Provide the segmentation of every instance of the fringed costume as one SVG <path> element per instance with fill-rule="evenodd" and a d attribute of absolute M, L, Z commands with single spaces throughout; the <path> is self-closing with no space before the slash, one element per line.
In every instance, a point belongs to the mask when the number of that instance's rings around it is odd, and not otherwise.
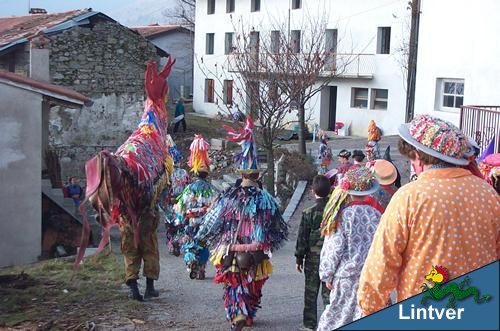
<path fill-rule="evenodd" d="M 180 248 L 182 244 L 184 225 L 181 217 L 178 217 L 173 207 L 176 202 L 176 198 L 183 192 L 185 188 L 190 182 L 190 178 L 186 170 L 180 167 L 179 164 L 182 159 L 182 155 L 175 144 L 170 135 L 167 135 L 167 142 L 169 146 L 169 152 L 174 161 L 174 169 L 170 177 L 171 186 L 165 191 L 165 195 L 162 199 L 163 203 L 162 207 L 165 215 L 164 219 L 166 230 L 166 245 L 169 252 L 176 256 L 180 256 Z"/>
<path fill-rule="evenodd" d="M 178 204 L 174 207 L 177 213 L 176 217 L 178 222 L 184 225 L 184 234 L 183 243 L 180 250 L 184 252 L 184 261 L 188 267 L 191 280 L 196 278 L 201 280 L 205 278 L 205 269 L 209 254 L 208 248 L 198 242 L 194 241 L 194 237 L 198 231 L 203 217 L 212 203 L 218 193 L 216 189 L 205 179 L 208 174 L 208 167 L 211 163 L 208 157 L 209 144 L 205 141 L 201 135 L 195 135 L 195 138 L 190 147 L 191 152 L 188 164 L 197 177 L 187 186 L 177 198 Z"/>
<path fill-rule="evenodd" d="M 258 176 L 256 150 L 253 141 L 253 122 L 248 118 L 243 130 L 238 133 L 227 127 L 229 134 L 228 139 L 239 143 L 242 147 L 242 152 L 235 156 L 241 161 L 241 169 L 243 176 L 243 180 L 240 186 L 229 189 L 218 197 L 204 218 L 196 239 L 207 243 L 211 253 L 211 260 L 216 268 L 215 282 L 224 284 L 224 293 L 226 316 L 232 325 L 231 330 L 240 330 L 245 325 L 250 326 L 260 305 L 262 287 L 272 272 L 271 252 L 280 248 L 288 234 L 288 225 L 284 222 L 275 198 L 267 191 L 258 187 L 257 180 Z"/>

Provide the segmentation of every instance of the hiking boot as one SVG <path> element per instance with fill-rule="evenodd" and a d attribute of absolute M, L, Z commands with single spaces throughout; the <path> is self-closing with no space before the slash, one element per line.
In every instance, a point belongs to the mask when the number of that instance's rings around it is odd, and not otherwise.
<path fill-rule="evenodd" d="M 200 280 L 204 280 L 205 278 L 205 272 L 204 270 L 200 270 L 197 275 L 197 279 Z"/>
<path fill-rule="evenodd" d="M 146 281 L 146 288 L 144 296 L 145 300 L 146 299 L 153 297 L 159 297 L 159 291 L 155 290 L 154 285 L 154 280 L 151 278 L 147 278 Z"/>
<path fill-rule="evenodd" d="M 128 297 L 131 299 L 139 301 L 143 301 L 143 297 L 140 293 L 138 287 L 137 280 L 135 279 L 133 279 L 126 282 L 127 286 L 129 286 L 130 290 Z"/>

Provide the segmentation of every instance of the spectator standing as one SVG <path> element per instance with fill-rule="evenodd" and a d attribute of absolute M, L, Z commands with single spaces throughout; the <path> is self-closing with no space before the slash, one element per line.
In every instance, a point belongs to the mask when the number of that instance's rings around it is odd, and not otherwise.
<path fill-rule="evenodd" d="M 176 122 L 174 125 L 174 129 L 173 132 L 176 133 L 179 127 L 179 124 L 182 124 L 183 128 L 183 132 L 186 132 L 185 108 L 184 103 L 184 98 L 180 97 L 177 102 L 175 106 L 175 113 L 174 115 L 176 119 Z M 181 119 L 177 119 L 177 118 L 181 116 L 183 117 Z"/>

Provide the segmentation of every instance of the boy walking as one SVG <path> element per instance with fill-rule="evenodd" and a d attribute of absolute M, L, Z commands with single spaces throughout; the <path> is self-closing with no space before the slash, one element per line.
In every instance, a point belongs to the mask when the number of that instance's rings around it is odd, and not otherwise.
<path fill-rule="evenodd" d="M 315 330 L 317 325 L 317 299 L 320 287 L 324 306 L 329 305 L 329 297 L 330 291 L 326 288 L 325 284 L 320 281 L 319 274 L 320 253 L 323 245 L 323 238 L 320 232 L 320 227 L 323 217 L 323 213 L 331 187 L 329 179 L 323 175 L 318 175 L 314 177 L 312 184 L 312 192 L 316 199 L 315 205 L 303 210 L 301 222 L 299 228 L 295 252 L 296 262 L 296 269 L 300 274 L 304 269 L 305 280 L 303 322 L 305 328 Z"/>

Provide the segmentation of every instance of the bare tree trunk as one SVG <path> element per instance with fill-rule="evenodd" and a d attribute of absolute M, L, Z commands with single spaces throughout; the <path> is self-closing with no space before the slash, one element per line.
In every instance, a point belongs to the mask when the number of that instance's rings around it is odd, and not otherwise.
<path fill-rule="evenodd" d="M 305 109 L 304 105 L 300 105 L 298 112 L 299 130 L 298 134 L 299 138 L 298 151 L 301 155 L 306 155 L 306 139 L 305 135 L 306 131 L 305 116 Z"/>
<path fill-rule="evenodd" d="M 272 146 L 271 147 L 266 149 L 267 155 L 267 179 L 266 183 L 267 189 L 270 193 L 271 195 L 275 196 L 276 192 L 275 191 L 275 169 L 274 156 L 274 152 Z"/>

